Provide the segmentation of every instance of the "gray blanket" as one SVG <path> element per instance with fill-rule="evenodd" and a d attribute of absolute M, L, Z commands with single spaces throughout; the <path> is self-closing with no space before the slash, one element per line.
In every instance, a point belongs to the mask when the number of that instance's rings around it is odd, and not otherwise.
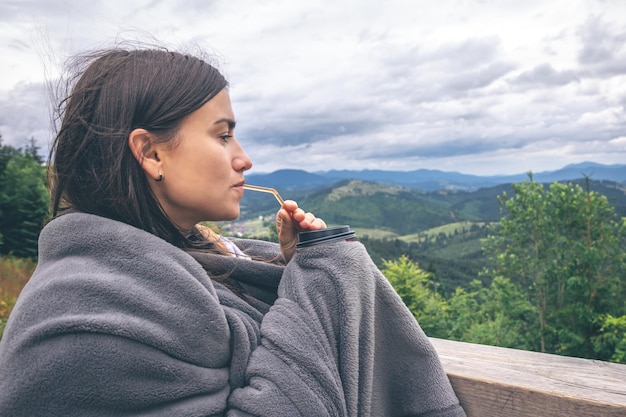
<path fill-rule="evenodd" d="M 401 301 L 371 261 L 363 246 L 356 242 L 339 242 L 300 251 L 284 270 L 280 265 L 244 259 L 228 258 L 228 266 L 213 255 L 186 253 L 153 236 L 124 224 L 76 212 L 54 220 L 41 231 L 39 266 L 20 296 L 0 343 L 0 416 L 464 416 L 431 344 Z M 233 284 L 256 296 L 246 301 L 223 285 L 210 280 L 198 261 L 226 266 Z M 254 255 L 277 255 L 275 245 L 243 240 L 239 244 Z"/>

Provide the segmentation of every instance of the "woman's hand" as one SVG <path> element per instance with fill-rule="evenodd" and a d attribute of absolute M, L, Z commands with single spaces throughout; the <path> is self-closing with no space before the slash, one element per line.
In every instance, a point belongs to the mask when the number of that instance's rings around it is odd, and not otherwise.
<path fill-rule="evenodd" d="M 298 243 L 298 233 L 305 231 L 322 229 L 327 227 L 325 222 L 321 219 L 316 217 L 311 212 L 306 213 L 300 209 L 295 201 L 290 200 L 286 200 L 283 206 L 278 212 L 276 216 L 276 224 L 281 251 L 285 262 L 289 262 L 295 252 L 297 241 Z"/>

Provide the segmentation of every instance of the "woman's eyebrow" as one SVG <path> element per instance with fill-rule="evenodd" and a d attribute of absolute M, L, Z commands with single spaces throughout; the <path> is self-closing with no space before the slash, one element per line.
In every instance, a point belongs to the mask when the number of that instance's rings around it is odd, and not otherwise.
<path fill-rule="evenodd" d="M 227 124 L 229 129 L 231 130 L 235 128 L 236 124 L 237 123 L 233 120 L 228 118 L 222 118 L 217 120 L 213 123 L 216 125 L 221 123 L 225 123 Z"/>

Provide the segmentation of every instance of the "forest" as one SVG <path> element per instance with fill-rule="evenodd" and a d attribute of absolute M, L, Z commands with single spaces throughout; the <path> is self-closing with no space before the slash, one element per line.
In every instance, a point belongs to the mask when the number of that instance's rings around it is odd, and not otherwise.
<path fill-rule="evenodd" d="M 436 194 L 419 193 L 360 182 L 343 181 L 330 189 L 314 190 L 297 198 L 330 223 L 354 225 L 362 242 L 383 274 L 390 282 L 428 335 L 434 337 L 616 362 L 626 364 L 626 227 L 623 210 L 624 190 L 617 184 L 596 184 L 588 178 L 571 182 L 537 183 L 530 172 L 526 181 L 481 191 L 471 198 L 461 193 Z M 48 196 L 45 184 L 45 166 L 33 141 L 21 149 L 4 145 L 0 139 L 0 335 L 21 288 L 36 265 L 38 234 L 48 215 Z M 249 199 L 242 202 L 242 214 L 255 217 L 265 203 Z M 230 225 L 213 224 L 220 233 L 231 234 Z M 271 221 L 263 225 L 268 229 L 267 239 L 272 239 Z"/>

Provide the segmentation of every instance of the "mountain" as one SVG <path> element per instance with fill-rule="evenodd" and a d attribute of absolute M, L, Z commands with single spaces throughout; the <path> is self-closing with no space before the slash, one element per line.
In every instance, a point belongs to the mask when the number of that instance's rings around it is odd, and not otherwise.
<path fill-rule="evenodd" d="M 443 190 L 427 191 L 400 185 L 390 185 L 394 176 L 384 172 L 368 172 L 369 178 L 379 182 L 350 179 L 337 180 L 338 176 L 329 179 L 317 174 L 310 174 L 303 171 L 291 171 L 288 177 L 279 172 L 275 174 L 280 181 L 262 183 L 258 181 L 250 182 L 279 188 L 283 198 L 296 200 L 300 206 L 322 218 L 330 225 L 348 225 L 357 232 L 357 237 L 366 247 L 376 265 L 381 267 L 384 259 L 395 259 L 405 254 L 435 275 L 443 291 L 453 291 L 456 287 L 465 285 L 478 277 L 486 263 L 481 249 L 481 239 L 488 235 L 490 222 L 497 222 L 501 216 L 499 198 L 505 191 L 510 197 L 514 194 L 511 182 L 472 190 Z M 228 232 L 245 233 L 245 223 L 263 223 L 266 228 L 278 209 L 277 201 L 268 193 L 246 192 L 241 202 L 240 225 L 230 225 Z M 606 196 L 621 217 L 626 217 L 626 185 L 611 181 L 590 179 L 587 185 L 584 177 L 567 181 L 589 186 L 590 190 Z M 542 173 L 543 178 L 563 178 L 567 175 L 577 176 L 577 170 L 590 168 L 588 166 L 565 167 L 560 173 Z M 307 184 L 318 182 L 321 178 L 334 184 L 320 187 L 294 186 L 299 178 Z M 527 177 L 520 176 L 514 182 L 524 181 Z M 600 165 L 596 173 L 606 168 Z"/>
<path fill-rule="evenodd" d="M 394 186 L 401 186 L 416 190 L 432 191 L 441 190 L 463 190 L 470 191 L 505 184 L 523 182 L 529 177 L 527 173 L 512 175 L 490 176 L 481 176 L 435 170 L 420 169 L 411 171 L 357 170 L 340 170 L 320 171 L 311 173 L 301 170 L 280 170 L 267 174 L 251 174 L 247 176 L 247 181 L 252 184 L 268 186 L 283 190 L 303 190 L 332 185 L 340 181 L 352 179 Z M 589 162 L 576 164 L 568 165 L 558 170 L 533 173 L 533 177 L 537 182 L 547 183 L 584 178 L 586 176 L 593 180 L 598 181 L 606 180 L 626 185 L 626 165 L 605 165 Z"/>
<path fill-rule="evenodd" d="M 310 189 L 329 185 L 339 180 L 301 170 L 289 169 L 283 169 L 267 174 L 251 174 L 246 176 L 246 181 L 251 184 L 275 188 L 280 190 L 303 189 Z"/>
<path fill-rule="evenodd" d="M 617 164 L 613 165 L 604 165 L 591 162 L 585 162 L 583 163 L 567 165 L 562 169 L 550 172 L 544 172 L 533 175 L 536 181 L 541 182 L 549 182 L 578 179 L 585 177 L 598 181 L 605 180 L 626 184 L 626 165 Z"/>
<path fill-rule="evenodd" d="M 331 224 L 348 224 L 353 227 L 386 230 L 397 235 L 417 233 L 446 224 L 463 221 L 476 222 L 491 222 L 499 220 L 501 214 L 498 199 L 505 191 L 508 195 L 513 195 L 511 182 L 472 190 L 444 190 L 428 191 L 412 189 L 406 186 L 385 184 L 351 179 L 335 182 L 331 185 L 312 188 L 302 187 L 278 188 L 283 198 L 296 200 L 301 207 L 305 207 Z M 242 200 L 240 220 L 246 220 L 275 213 L 278 208 L 276 200 L 269 194 L 246 191 Z M 626 216 L 626 185 L 606 180 L 590 180 L 589 185 L 591 190 L 606 196 L 620 216 Z M 584 186 L 584 177 L 567 181 L 578 183 Z"/>
<path fill-rule="evenodd" d="M 496 186 L 471 192 L 459 191 L 433 191 L 427 192 L 408 188 L 358 180 L 341 180 L 331 186 L 305 190 L 281 190 L 283 197 L 296 200 L 300 206 L 315 213 L 329 224 L 347 224 L 355 228 L 376 229 L 386 230 L 397 235 L 403 235 L 420 232 L 435 227 L 458 221 L 496 221 L 499 217 L 499 206 L 496 197 L 505 190 L 509 191 L 510 186 Z M 256 218 L 263 215 L 272 214 L 277 210 L 277 203 L 269 194 L 246 192 L 241 202 L 241 220 Z"/>

